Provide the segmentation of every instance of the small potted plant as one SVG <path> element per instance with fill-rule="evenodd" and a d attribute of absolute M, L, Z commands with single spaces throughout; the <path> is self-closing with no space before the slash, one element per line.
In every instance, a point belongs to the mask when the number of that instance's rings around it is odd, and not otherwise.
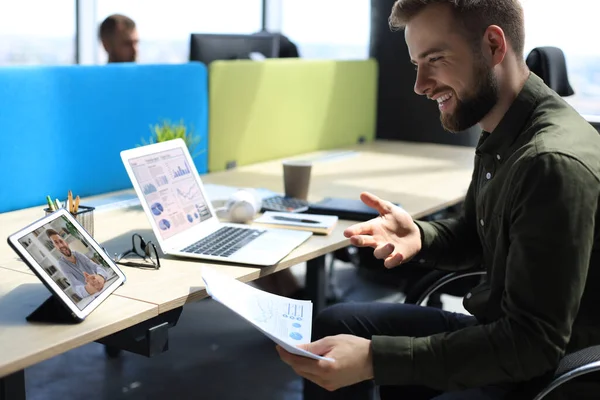
<path fill-rule="evenodd" d="M 152 134 L 148 141 L 142 139 L 142 145 L 157 143 L 180 138 L 185 142 L 188 149 L 193 158 L 197 156 L 199 152 L 197 154 L 196 149 L 200 142 L 200 137 L 194 134 L 193 130 L 188 128 L 182 120 L 177 123 L 173 123 L 168 120 L 163 120 L 161 123 L 149 126 Z"/>

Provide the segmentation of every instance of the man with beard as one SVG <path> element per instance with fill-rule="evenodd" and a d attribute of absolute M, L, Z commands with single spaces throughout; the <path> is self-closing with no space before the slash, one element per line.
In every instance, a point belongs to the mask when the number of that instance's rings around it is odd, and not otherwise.
<path fill-rule="evenodd" d="M 327 308 L 313 323 L 313 343 L 301 346 L 310 352 L 335 359 L 334 363 L 295 356 L 278 347 L 279 356 L 305 379 L 305 399 L 370 399 L 373 382 L 380 386 L 381 399 L 513 399 L 548 382 L 563 355 L 600 342 L 600 316 L 596 310 L 600 300 L 599 200 L 600 196 L 600 137 L 594 129 L 524 64 L 524 16 L 519 0 L 396 0 L 389 22 L 393 28 L 403 28 L 412 62 L 416 68 L 415 92 L 437 102 L 444 128 L 455 133 L 477 124 L 483 131 L 475 152 L 475 168 L 460 217 L 434 222 L 414 221 L 407 212 L 370 193 L 361 194 L 362 201 L 379 212 L 380 217 L 349 227 L 344 233 L 354 246 L 369 246 L 388 269 L 413 261 L 419 265 L 453 271 L 479 264 L 487 273 L 482 283 L 465 296 L 463 304 L 472 315 L 463 315 L 432 308 L 403 304 L 349 303 Z"/>
<path fill-rule="evenodd" d="M 67 278 L 79 297 L 84 298 L 102 291 L 102 290 L 109 274 L 99 265 L 94 262 L 86 256 L 76 251 L 71 250 L 68 243 L 60 236 L 58 232 L 52 229 L 47 229 L 46 234 L 56 248 L 63 254 L 59 260 L 59 269 Z"/>

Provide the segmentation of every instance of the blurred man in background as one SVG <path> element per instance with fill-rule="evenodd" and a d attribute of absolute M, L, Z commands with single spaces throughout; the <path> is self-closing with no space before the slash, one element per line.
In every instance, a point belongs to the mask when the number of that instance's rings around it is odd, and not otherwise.
<path fill-rule="evenodd" d="M 135 62 L 137 58 L 139 39 L 135 22 L 129 17 L 119 14 L 114 14 L 107 17 L 101 24 L 99 30 L 99 36 L 103 46 L 108 55 L 108 63 L 123 62 Z"/>

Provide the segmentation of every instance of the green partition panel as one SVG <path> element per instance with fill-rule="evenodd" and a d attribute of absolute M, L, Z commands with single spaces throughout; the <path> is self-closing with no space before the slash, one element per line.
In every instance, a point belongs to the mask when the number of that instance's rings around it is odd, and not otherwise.
<path fill-rule="evenodd" d="M 272 59 L 258 62 L 242 60 L 213 62 L 209 68 L 209 171 L 218 171 L 233 167 L 320 150 L 332 149 L 354 144 L 360 141 L 371 141 L 375 138 L 376 118 L 377 65 L 376 60 L 343 61 L 327 60 Z"/>

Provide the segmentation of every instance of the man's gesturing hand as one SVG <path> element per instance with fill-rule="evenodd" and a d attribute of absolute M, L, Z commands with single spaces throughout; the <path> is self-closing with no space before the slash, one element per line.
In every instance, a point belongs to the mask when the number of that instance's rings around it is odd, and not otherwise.
<path fill-rule="evenodd" d="M 344 235 L 350 239 L 352 244 L 359 247 L 374 247 L 374 256 L 379 259 L 383 259 L 385 267 L 392 268 L 412 258 L 420 251 L 422 243 L 419 229 L 409 214 L 401 208 L 370 193 L 364 192 L 360 197 L 363 203 L 379 212 L 380 216 L 365 222 L 351 226 L 344 231 Z"/>

